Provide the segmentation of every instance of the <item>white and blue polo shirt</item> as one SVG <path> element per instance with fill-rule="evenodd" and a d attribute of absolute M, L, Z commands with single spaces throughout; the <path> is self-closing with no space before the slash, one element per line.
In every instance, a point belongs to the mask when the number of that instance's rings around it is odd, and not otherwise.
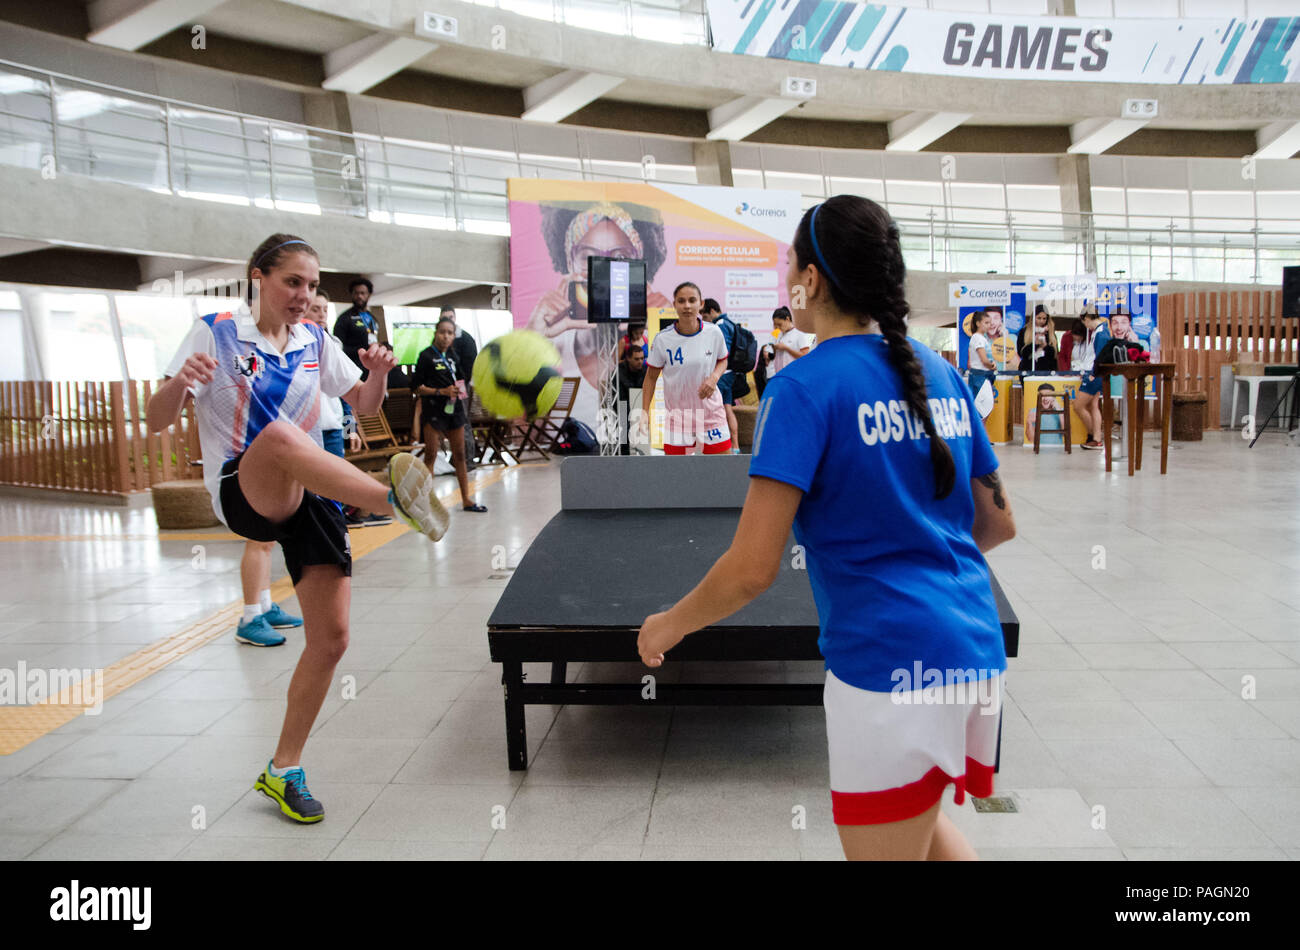
<path fill-rule="evenodd" d="M 220 471 L 225 462 L 240 455 L 266 426 L 278 419 L 294 424 L 311 435 L 318 445 L 323 445 L 320 426 L 320 397 L 344 396 L 360 379 L 361 372 L 338 348 L 325 340 L 322 329 L 309 322 L 290 325 L 288 343 L 283 354 L 264 338 L 249 312 L 208 314 L 195 322 L 167 368 L 166 376 L 175 376 L 192 353 L 205 352 L 218 362 L 212 382 L 193 386 L 203 461 L 205 486 L 212 497 L 215 514 L 225 523 L 219 500 Z"/>
<path fill-rule="evenodd" d="M 915 668 L 977 671 L 963 679 L 984 679 L 1006 670 L 1004 643 L 985 561 L 972 536 L 974 505 L 970 480 L 993 472 L 998 466 L 969 389 L 954 368 L 920 342 L 911 343 L 925 374 L 929 404 L 937 430 L 952 452 L 956 469 L 955 487 L 946 499 L 937 500 L 927 435 L 907 406 L 901 377 L 890 362 L 883 335 L 871 334 L 828 339 L 768 381 L 756 423 L 751 474 L 792 484 L 805 492 L 794 522 L 795 539 L 803 546 L 821 628 L 819 645 L 829 670 L 842 681 L 864 690 L 889 692 L 896 686 L 895 671 Z"/>

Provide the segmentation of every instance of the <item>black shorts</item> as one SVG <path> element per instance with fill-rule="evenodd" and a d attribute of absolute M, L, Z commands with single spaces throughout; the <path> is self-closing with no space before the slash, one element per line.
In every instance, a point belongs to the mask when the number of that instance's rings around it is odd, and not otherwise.
<path fill-rule="evenodd" d="M 273 523 L 252 508 L 240 488 L 237 475 L 242 453 L 222 466 L 219 492 L 221 508 L 228 527 L 241 537 L 260 542 L 278 542 L 281 546 L 289 573 L 295 586 L 300 583 L 304 566 L 328 564 L 340 566 L 343 576 L 351 577 L 352 561 L 348 532 L 342 512 L 336 503 L 306 491 L 300 506 L 290 518 L 280 523 Z"/>
<path fill-rule="evenodd" d="M 422 424 L 426 424 L 443 433 L 465 426 L 469 420 L 464 400 L 455 400 L 453 412 L 447 413 L 445 409 L 447 404 L 444 400 L 441 405 L 436 404 L 430 399 L 426 399 L 422 412 Z"/>

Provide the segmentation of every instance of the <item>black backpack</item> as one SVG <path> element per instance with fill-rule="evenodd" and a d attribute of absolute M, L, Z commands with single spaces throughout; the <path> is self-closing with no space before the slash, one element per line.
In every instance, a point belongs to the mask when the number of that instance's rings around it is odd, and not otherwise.
<path fill-rule="evenodd" d="M 719 320 L 725 320 L 733 327 L 732 343 L 728 357 L 727 370 L 733 372 L 743 374 L 753 371 L 757 362 L 758 346 L 757 341 L 753 334 L 746 328 L 725 317 L 720 317 Z"/>
<path fill-rule="evenodd" d="M 570 417 L 562 424 L 558 440 L 553 450 L 556 454 L 571 455 L 596 454 L 599 450 L 599 444 L 595 434 L 589 426 L 578 420 Z"/>

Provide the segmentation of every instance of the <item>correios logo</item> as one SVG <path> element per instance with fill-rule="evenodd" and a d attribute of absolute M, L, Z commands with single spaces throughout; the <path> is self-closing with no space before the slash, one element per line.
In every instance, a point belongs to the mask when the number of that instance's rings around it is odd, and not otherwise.
<path fill-rule="evenodd" d="M 1039 278 L 1032 280 L 1029 284 L 1029 291 L 1035 295 L 1042 294 L 1072 298 L 1093 296 L 1096 292 L 1095 278 L 1089 275 L 1070 278 Z"/>
<path fill-rule="evenodd" d="M 971 288 L 966 285 L 961 285 L 953 293 L 954 299 L 984 300 L 999 299 L 1005 295 L 1005 290 L 1001 288 Z"/>
<path fill-rule="evenodd" d="M 742 202 L 735 208 L 735 213 L 739 216 L 748 215 L 762 217 L 778 217 L 782 218 L 787 217 L 786 209 L 776 208 L 764 208 L 751 205 L 747 202 Z"/>

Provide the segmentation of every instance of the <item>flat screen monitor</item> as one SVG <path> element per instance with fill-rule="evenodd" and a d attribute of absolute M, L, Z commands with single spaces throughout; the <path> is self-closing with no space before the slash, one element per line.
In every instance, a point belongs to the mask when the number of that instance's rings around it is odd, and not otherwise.
<path fill-rule="evenodd" d="M 1293 318 L 1300 319 L 1300 265 L 1283 267 L 1282 317 L 1287 318 Z"/>
<path fill-rule="evenodd" d="M 644 260 L 627 260 L 591 256 L 588 260 L 587 297 L 587 319 L 589 323 L 618 323 L 632 321 L 645 321 L 647 313 L 646 266 Z"/>

